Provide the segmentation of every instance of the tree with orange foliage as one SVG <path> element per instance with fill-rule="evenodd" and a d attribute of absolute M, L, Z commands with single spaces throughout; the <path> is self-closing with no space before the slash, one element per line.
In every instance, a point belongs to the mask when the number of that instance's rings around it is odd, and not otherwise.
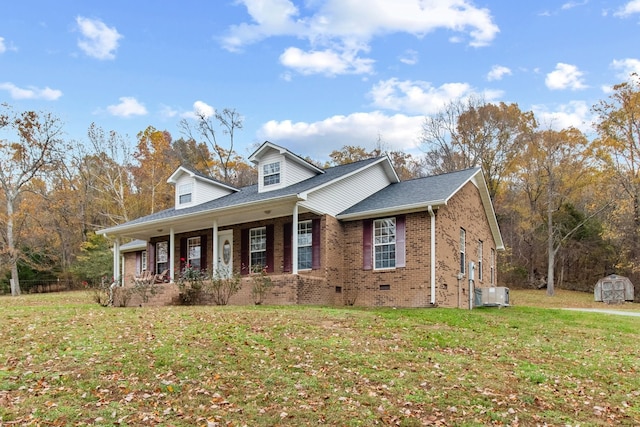
<path fill-rule="evenodd" d="M 179 165 L 178 159 L 172 153 L 172 139 L 169 132 L 156 130 L 154 127 L 150 126 L 137 134 L 138 140 L 137 150 L 133 155 L 139 164 L 132 167 L 134 182 L 143 204 L 141 208 L 149 214 L 170 207 L 173 203 L 173 190 L 166 180 Z"/>
<path fill-rule="evenodd" d="M 59 119 L 48 113 L 38 113 L 31 111 L 16 113 L 6 104 L 2 104 L 2 110 L 0 114 L 0 136 L 7 134 L 12 140 L 0 138 L 0 183 L 1 191 L 0 195 L 3 199 L 6 210 L 2 219 L 4 231 L 2 235 L 4 253 L 8 259 L 11 272 L 11 294 L 15 296 L 21 294 L 18 272 L 18 265 L 21 255 L 17 243 L 20 237 L 15 228 L 15 221 L 20 212 L 23 196 L 37 179 L 43 176 L 48 169 L 56 164 L 60 158 L 60 149 L 63 143 L 62 136 L 62 125 Z"/>

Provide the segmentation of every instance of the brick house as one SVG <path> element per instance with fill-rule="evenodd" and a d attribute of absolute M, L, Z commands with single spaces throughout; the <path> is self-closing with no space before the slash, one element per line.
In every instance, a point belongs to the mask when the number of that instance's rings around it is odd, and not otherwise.
<path fill-rule="evenodd" d="M 157 272 L 167 270 L 169 282 L 178 277 L 185 263 L 211 271 L 239 271 L 244 277 L 242 290 L 231 298 L 230 304 L 252 304 L 249 274 L 253 265 L 265 266 L 274 283 L 264 302 L 270 304 L 300 304 L 417 307 L 468 307 L 470 288 L 497 286 L 496 251 L 503 249 L 503 243 L 482 171 L 478 168 L 400 182 L 387 155 L 322 170 L 278 145 L 266 141 L 248 159 L 259 167 L 259 184 L 235 188 L 180 166 L 167 181 L 175 186 L 175 207 L 100 231 L 114 241 L 114 270 L 128 287 L 134 275 L 145 269 Z"/>

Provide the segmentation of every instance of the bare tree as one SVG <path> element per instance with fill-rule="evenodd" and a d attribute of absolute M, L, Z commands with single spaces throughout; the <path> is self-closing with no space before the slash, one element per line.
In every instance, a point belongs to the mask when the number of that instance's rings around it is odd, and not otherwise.
<path fill-rule="evenodd" d="M 471 98 L 466 101 L 458 100 L 450 103 L 438 114 L 426 118 L 422 130 L 421 141 L 426 154 L 426 160 L 433 172 L 440 173 L 481 166 L 484 172 L 491 197 L 493 201 L 505 177 L 513 170 L 526 138 L 537 126 L 532 112 L 522 112 L 516 104 L 489 104 L 480 99 Z"/>
<path fill-rule="evenodd" d="M 22 196 L 25 192 L 32 191 L 30 187 L 34 180 L 42 176 L 46 169 L 57 162 L 60 154 L 58 150 L 62 143 L 62 125 L 59 119 L 48 113 L 38 113 L 31 111 L 16 113 L 7 104 L 2 104 L 2 112 L 0 112 L 0 181 L 6 209 L 5 227 L 2 235 L 4 242 L 4 249 L 9 261 L 11 272 L 11 294 L 15 296 L 21 294 L 18 271 L 18 263 L 20 259 L 20 251 L 16 245 L 18 237 L 14 230 L 16 216 L 20 209 Z M 5 134 L 13 139 L 3 139 Z"/>
<path fill-rule="evenodd" d="M 203 111 L 196 111 L 196 124 L 195 129 L 189 121 L 185 119 L 181 120 L 179 124 L 182 133 L 189 139 L 196 141 L 198 136 L 205 139 L 216 160 L 208 166 L 210 175 L 217 177 L 228 183 L 235 183 L 238 164 L 243 162 L 241 157 L 236 153 L 234 148 L 235 140 L 235 131 L 243 129 L 243 117 L 235 109 L 225 108 L 220 112 L 216 110 L 212 117 Z M 228 145 L 221 144 L 218 139 L 218 132 L 216 128 L 220 128 L 223 135 L 228 136 Z"/>

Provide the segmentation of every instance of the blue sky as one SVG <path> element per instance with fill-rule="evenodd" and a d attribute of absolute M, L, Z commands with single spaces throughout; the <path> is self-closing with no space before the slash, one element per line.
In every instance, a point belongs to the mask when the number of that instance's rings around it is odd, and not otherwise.
<path fill-rule="evenodd" d="M 178 123 L 198 111 L 207 112 L 227 107 L 236 109 L 244 118 L 244 129 L 236 135 L 237 152 L 246 156 L 265 139 L 317 160 L 326 160 L 330 151 L 348 144 L 373 148 L 380 137 L 387 148 L 419 154 L 419 137 L 424 116 L 437 112 L 449 100 L 482 95 L 486 101 L 517 103 L 523 111 L 533 110 L 545 127 L 561 128 L 572 125 L 591 134 L 592 106 L 610 95 L 611 86 L 626 80 L 631 72 L 640 72 L 640 0 L 524 1 L 502 0 L 308 0 L 124 1 L 23 0 L 6 5 L 0 15 L 0 100 L 19 110 L 48 111 L 62 119 L 68 138 L 83 141 L 90 123 L 127 136 L 133 145 L 137 133 L 151 126 L 180 138 Z"/>

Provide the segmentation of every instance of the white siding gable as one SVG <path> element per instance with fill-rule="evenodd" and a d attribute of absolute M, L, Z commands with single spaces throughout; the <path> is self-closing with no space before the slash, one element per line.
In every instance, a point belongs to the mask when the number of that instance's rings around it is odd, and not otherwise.
<path fill-rule="evenodd" d="M 382 163 L 377 163 L 335 182 L 316 190 L 312 190 L 308 195 L 306 201 L 300 204 L 313 211 L 326 213 L 332 216 L 336 216 L 341 212 L 388 186 L 391 182 L 389 175 L 386 172 Z"/>
<path fill-rule="evenodd" d="M 316 172 L 293 160 L 287 156 L 274 149 L 268 149 L 260 158 L 258 164 L 259 192 L 265 192 L 283 188 L 297 183 L 316 175 Z M 265 165 L 267 171 L 273 172 L 273 167 L 268 166 L 277 164 L 279 168 L 279 182 L 265 185 Z M 267 176 L 267 181 L 276 179 L 273 173 Z"/>
<path fill-rule="evenodd" d="M 217 185 L 213 182 L 209 182 L 190 175 L 186 173 L 179 175 L 175 182 L 175 208 L 180 209 L 193 206 L 225 196 L 232 193 L 231 189 Z M 181 189 L 188 188 L 189 184 L 191 187 L 191 201 L 181 203 L 180 197 L 181 193 Z"/>

